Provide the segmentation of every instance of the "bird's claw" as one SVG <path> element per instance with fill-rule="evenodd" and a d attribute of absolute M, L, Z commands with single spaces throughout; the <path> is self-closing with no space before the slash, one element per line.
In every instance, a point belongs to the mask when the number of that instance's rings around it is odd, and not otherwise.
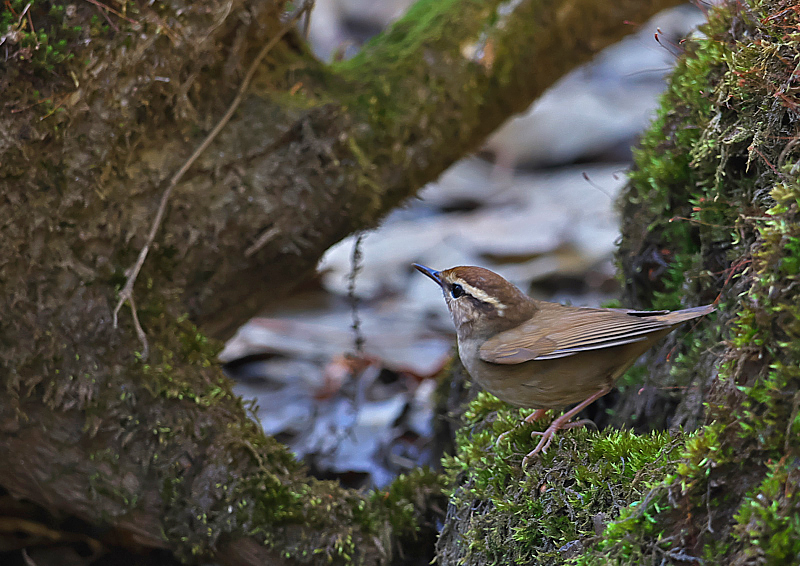
<path fill-rule="evenodd" d="M 544 417 L 547 413 L 547 409 L 538 409 L 532 413 L 525 418 L 522 422 L 530 424 Z M 521 426 L 522 423 L 518 423 L 514 428 L 500 434 L 497 439 L 495 443 L 495 447 L 499 447 L 508 437 L 512 433 Z"/>
<path fill-rule="evenodd" d="M 515 428 L 502 433 L 499 435 L 495 443 L 495 447 L 499 447 L 505 440 L 511 432 L 517 428 L 515 426 Z"/>
<path fill-rule="evenodd" d="M 571 422 L 562 423 L 557 419 L 544 431 L 535 431 L 531 432 L 531 437 L 542 436 L 536 447 L 524 457 L 522 464 L 523 469 L 527 466 L 528 462 L 539 453 L 546 453 L 547 449 L 551 443 L 554 436 L 557 431 L 585 426 L 589 424 L 595 425 L 590 419 L 583 419 Z"/>
<path fill-rule="evenodd" d="M 527 467 L 528 462 L 534 457 L 541 452 L 546 454 L 547 448 L 548 448 L 557 429 L 551 430 L 552 426 L 543 432 L 536 431 L 532 434 L 532 438 L 535 435 L 541 435 L 542 437 L 536 447 L 523 458 L 522 465 L 523 469 Z"/>
<path fill-rule="evenodd" d="M 523 422 L 530 424 L 539 420 L 545 417 L 547 413 L 548 409 L 537 409 L 525 418 Z"/>
<path fill-rule="evenodd" d="M 530 461 L 530 460 L 540 453 L 545 453 L 550 445 L 554 436 L 557 431 L 585 426 L 589 424 L 596 426 L 590 419 L 582 419 L 570 422 L 569 421 L 581 407 L 579 407 L 553 420 L 549 426 L 543 431 L 534 431 L 530 433 L 532 438 L 537 436 L 541 437 L 536 447 L 523 458 L 522 464 L 523 470 Z M 524 419 L 524 422 L 531 423 L 543 417 L 546 413 L 546 409 L 537 409 L 536 411 Z M 499 435 L 494 446 L 499 447 L 517 427 L 514 428 Z"/>

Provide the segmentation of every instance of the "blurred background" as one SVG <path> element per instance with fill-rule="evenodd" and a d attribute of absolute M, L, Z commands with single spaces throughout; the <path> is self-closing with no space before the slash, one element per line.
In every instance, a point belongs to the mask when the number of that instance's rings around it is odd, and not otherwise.
<path fill-rule="evenodd" d="M 693 33 L 704 18 L 703 11 L 689 4 L 660 14 L 647 23 L 630 23 L 637 32 L 599 54 L 591 63 L 568 74 L 523 114 L 510 120 L 488 140 L 480 152 L 453 165 L 438 181 L 425 187 L 416 198 L 386 218 L 379 228 L 345 240 L 329 250 L 318 266 L 318 275 L 277 308 L 249 321 L 226 346 L 221 356 L 242 397 L 255 399 L 257 415 L 266 431 L 285 443 L 321 478 L 337 478 L 348 486 L 383 486 L 398 474 L 421 465 L 437 466 L 443 445 L 433 437 L 446 415 L 433 416 L 438 379 L 454 354 L 455 333 L 439 288 L 411 267 L 413 261 L 441 270 L 458 265 L 479 265 L 495 270 L 535 298 L 596 307 L 618 297 L 619 284 L 615 278 L 614 251 L 619 232 L 615 201 L 631 164 L 631 148 L 652 118 L 683 39 Z M 309 40 L 321 60 L 352 57 L 363 43 L 404 13 L 410 0 L 317 0 L 308 28 Z"/>

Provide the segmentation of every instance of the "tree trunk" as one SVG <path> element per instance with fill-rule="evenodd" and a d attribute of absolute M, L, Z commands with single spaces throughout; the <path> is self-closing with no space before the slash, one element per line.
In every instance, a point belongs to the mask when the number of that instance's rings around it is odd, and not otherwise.
<path fill-rule="evenodd" d="M 624 21 L 640 22 L 676 0 L 630 0 L 619 2 L 530 0 L 508 4 L 497 0 L 423 1 L 352 60 L 327 66 L 314 59 L 296 32 L 286 33 L 260 65 L 232 119 L 176 186 L 134 289 L 135 308 L 123 308 L 118 329 L 112 323 L 114 306 L 149 232 L 168 182 L 221 117 L 262 45 L 283 31 L 284 2 L 115 3 L 119 11 L 86 4 L 10 8 L 0 89 L 4 92 L 0 122 L 0 369 L 6 392 L 0 399 L 0 483 L 15 495 L 129 532 L 143 545 L 167 547 L 184 559 L 214 557 L 226 564 L 248 564 L 357 559 L 365 563 L 388 562 L 399 542 L 415 534 L 441 481 L 425 471 L 395 483 L 386 494 L 361 494 L 310 479 L 282 446 L 264 436 L 215 364 L 219 344 L 204 336 L 226 337 L 249 316 L 310 274 L 323 251 L 352 231 L 368 227 L 467 152 L 513 112 L 520 111 L 557 78 L 630 30 Z M 151 348 L 145 358 L 132 314 L 136 313 Z"/>

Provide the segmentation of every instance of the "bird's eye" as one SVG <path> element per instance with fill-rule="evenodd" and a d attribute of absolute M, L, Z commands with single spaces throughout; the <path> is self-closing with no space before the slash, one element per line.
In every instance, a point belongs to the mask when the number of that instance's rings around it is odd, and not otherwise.
<path fill-rule="evenodd" d="M 452 297 L 456 299 L 460 297 L 465 294 L 465 292 L 462 286 L 458 284 L 454 284 L 451 288 L 451 293 Z"/>

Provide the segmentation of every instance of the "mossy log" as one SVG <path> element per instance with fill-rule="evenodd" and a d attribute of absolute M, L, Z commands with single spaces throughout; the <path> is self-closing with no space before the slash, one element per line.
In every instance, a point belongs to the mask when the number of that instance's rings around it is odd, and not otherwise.
<path fill-rule="evenodd" d="M 668 427 L 671 434 L 651 432 L 636 436 L 626 431 L 570 432 L 529 470 L 520 470 L 521 457 L 533 446 L 529 427 L 514 432 L 509 446 L 494 447 L 491 439 L 514 426 L 520 415 L 485 397 L 478 397 L 467 414 L 471 434 L 463 433 L 458 452 L 448 465 L 456 484 L 450 489 L 453 505 L 445 531 L 452 540 L 440 543 L 440 564 L 454 564 L 800 564 L 800 254 L 800 99 L 796 85 L 800 45 L 800 7 L 796 2 L 753 0 L 729 2 L 709 10 L 709 23 L 685 46 L 658 115 L 636 153 L 636 166 L 621 200 L 623 231 L 619 259 L 629 305 L 666 310 L 717 301 L 718 313 L 695 327 L 678 330 L 634 373 L 645 382 L 628 379 L 614 414 L 617 424 L 646 429 Z"/>
<path fill-rule="evenodd" d="M 134 289 L 135 304 L 122 310 L 118 329 L 112 323 L 114 304 L 147 237 L 167 183 L 226 111 L 253 59 L 266 42 L 284 29 L 285 1 L 73 3 L 12 1 L 1 15 L 5 59 L 0 64 L 0 344 L 0 461 L 0 484 L 14 494 L 93 523 L 119 529 L 144 546 L 166 547 L 186 561 L 213 558 L 228 564 L 319 562 L 387 563 L 403 542 L 434 531 L 426 516 L 440 490 L 441 478 L 424 471 L 396 481 L 388 491 L 363 494 L 311 479 L 283 448 L 262 433 L 215 362 L 219 339 L 312 271 L 322 251 L 354 230 L 375 225 L 384 214 L 472 148 L 513 112 L 522 110 L 555 79 L 634 28 L 624 21 L 640 22 L 676 0 L 626 0 L 422 1 L 351 61 L 327 65 L 316 60 L 296 32 L 287 32 L 265 58 L 231 121 L 175 187 Z M 136 313 L 150 347 L 146 357 L 131 313 Z"/>

